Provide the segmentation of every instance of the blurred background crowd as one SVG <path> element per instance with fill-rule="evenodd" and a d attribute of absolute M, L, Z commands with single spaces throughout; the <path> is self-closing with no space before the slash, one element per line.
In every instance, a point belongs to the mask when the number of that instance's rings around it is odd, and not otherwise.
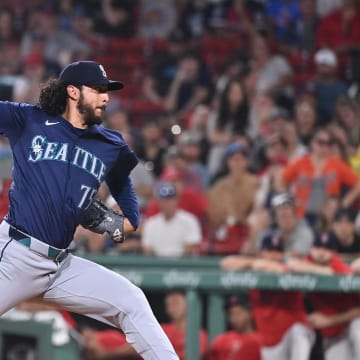
<path fill-rule="evenodd" d="M 360 271 L 360 84 L 360 2 L 355 0 L 73 0 L 1 0 L 0 12 L 0 99 L 37 104 L 41 83 L 58 74 L 62 67 L 73 61 L 91 59 L 103 65 L 109 77 L 126 83 L 124 90 L 111 94 L 104 126 L 120 131 L 140 159 L 131 176 L 140 204 L 142 219 L 140 229 L 123 244 L 117 246 L 107 238 L 79 228 L 73 243 L 74 251 L 80 254 L 91 252 L 107 254 L 132 253 L 166 257 L 201 256 L 225 256 L 220 264 L 224 270 L 249 269 L 265 271 L 287 271 L 325 273 L 350 273 Z M 353 311 L 344 320 L 328 324 L 316 314 L 305 322 L 297 293 L 292 296 L 296 317 L 286 320 L 286 327 L 264 342 L 272 348 L 294 324 L 307 324 L 294 333 L 297 339 L 306 334 L 309 350 L 313 342 L 308 331 L 347 324 L 360 316 L 357 299 L 337 300 L 329 315 Z M 3 216 L 7 211 L 7 192 L 11 182 L 11 153 L 6 139 L 0 137 L 0 211 Z M 119 210 L 104 184 L 98 195 L 107 205 Z M 323 334 L 325 342 L 343 334 L 341 330 Z M 262 336 L 270 333 L 259 318 L 255 322 Z M 251 296 L 251 303 L 261 307 L 261 295 Z M 322 300 L 317 296 L 311 304 L 315 308 Z"/>

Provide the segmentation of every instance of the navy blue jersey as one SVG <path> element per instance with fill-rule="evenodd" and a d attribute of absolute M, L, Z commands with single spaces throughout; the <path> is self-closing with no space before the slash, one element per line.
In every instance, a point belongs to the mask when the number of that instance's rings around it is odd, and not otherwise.
<path fill-rule="evenodd" d="M 101 182 L 106 181 L 112 194 L 119 204 L 124 214 L 136 229 L 139 221 L 139 213 L 137 199 L 129 178 L 130 171 L 137 165 L 137 157 L 124 141 L 120 133 L 95 125 L 85 129 L 75 128 L 66 120 L 60 116 L 54 117 L 49 116 L 36 106 L 6 102 L 0 102 L 0 132 L 9 138 L 13 153 L 13 184 L 9 193 L 10 208 L 6 220 L 23 231 L 57 248 L 66 248 L 72 240 L 74 232 L 85 210 L 95 195 Z"/>

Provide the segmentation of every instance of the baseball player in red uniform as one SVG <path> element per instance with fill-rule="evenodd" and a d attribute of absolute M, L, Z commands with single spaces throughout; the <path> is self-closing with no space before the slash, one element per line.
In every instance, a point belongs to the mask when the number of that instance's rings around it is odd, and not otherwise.
<path fill-rule="evenodd" d="M 187 313 L 187 309 L 186 298 L 182 291 L 175 290 L 168 293 L 165 298 L 165 310 L 170 320 L 170 322 L 162 324 L 162 328 L 173 346 L 177 355 L 178 355 L 180 360 L 189 360 L 185 358 L 186 342 L 185 344 L 186 335 Z M 208 350 L 208 338 L 207 333 L 202 329 L 199 334 L 200 351 L 200 355 L 203 360 Z"/>
<path fill-rule="evenodd" d="M 323 342 L 326 360 L 340 360 L 338 359 L 353 360 L 360 359 L 360 298 L 358 293 L 326 293 L 314 292 L 308 294 L 315 311 L 309 316 L 309 320 L 315 328 L 319 329 L 323 338 Z M 304 260 L 294 259 L 289 261 L 289 268 L 298 272 L 310 272 L 327 275 L 340 274 L 351 274 L 352 270 L 348 265 L 344 263 L 336 252 L 337 244 L 335 239 L 332 234 L 324 233 L 316 238 L 310 252 L 308 259 Z"/>
<path fill-rule="evenodd" d="M 252 310 L 252 312 L 256 327 L 261 336 L 262 342 L 261 356 L 263 360 L 309 360 L 311 351 L 315 338 L 315 334 L 307 320 L 304 304 L 303 294 L 297 291 L 253 290 L 249 293 Z M 286 268 L 283 262 L 283 244 L 281 239 L 275 234 L 269 234 L 263 238 L 259 258 L 246 258 L 239 256 L 231 256 L 225 259 L 221 262 L 221 266 L 225 269 L 232 270 L 248 268 L 259 271 L 284 272 Z"/>
<path fill-rule="evenodd" d="M 240 359 L 253 360 L 261 360 L 261 343 L 260 336 L 254 329 L 251 316 L 249 300 L 247 294 L 233 295 L 229 298 L 227 306 L 228 319 L 230 324 L 231 330 L 225 332 L 217 336 L 213 341 L 211 345 L 208 357 L 208 360 L 236 360 Z"/>

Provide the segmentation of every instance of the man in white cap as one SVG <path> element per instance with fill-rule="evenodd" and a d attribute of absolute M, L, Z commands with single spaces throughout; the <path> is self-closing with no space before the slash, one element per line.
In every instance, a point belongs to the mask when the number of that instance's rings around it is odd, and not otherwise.
<path fill-rule="evenodd" d="M 315 98 L 317 105 L 317 113 L 319 125 L 327 125 L 332 119 L 334 112 L 336 101 L 339 96 L 347 93 L 347 85 L 339 79 L 337 75 L 337 67 L 338 63 L 336 53 L 330 49 L 324 48 L 319 50 L 315 54 L 314 59 L 316 66 L 316 75 L 314 79 L 307 84 L 307 89 Z"/>

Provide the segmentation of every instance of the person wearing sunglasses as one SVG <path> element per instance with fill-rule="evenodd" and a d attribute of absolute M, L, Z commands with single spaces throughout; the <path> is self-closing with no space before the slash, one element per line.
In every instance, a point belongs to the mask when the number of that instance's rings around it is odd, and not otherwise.
<path fill-rule="evenodd" d="M 336 196 L 341 198 L 341 206 L 346 208 L 351 207 L 360 194 L 360 183 L 358 177 L 348 164 L 333 154 L 331 147 L 332 143 L 332 137 L 328 130 L 322 128 L 315 131 L 312 139 L 310 145 L 309 153 L 296 160 L 289 163 L 284 169 L 280 176 L 280 186 L 283 190 L 291 188 L 295 195 L 297 206 L 297 216 L 306 218 L 312 226 L 315 223 L 325 200 L 328 196 Z"/>

